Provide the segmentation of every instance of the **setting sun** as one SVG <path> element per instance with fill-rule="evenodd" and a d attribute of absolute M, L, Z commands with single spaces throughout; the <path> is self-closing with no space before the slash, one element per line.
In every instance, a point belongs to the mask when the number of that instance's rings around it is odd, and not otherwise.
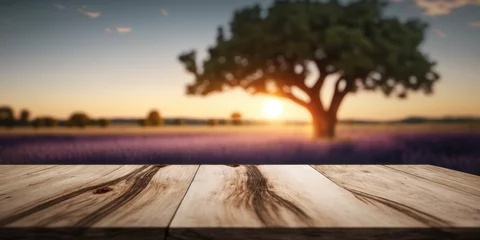
<path fill-rule="evenodd" d="M 263 110 L 264 116 L 270 119 L 275 119 L 279 117 L 283 111 L 283 106 L 281 102 L 277 100 L 273 99 L 272 99 L 265 101 Z"/>

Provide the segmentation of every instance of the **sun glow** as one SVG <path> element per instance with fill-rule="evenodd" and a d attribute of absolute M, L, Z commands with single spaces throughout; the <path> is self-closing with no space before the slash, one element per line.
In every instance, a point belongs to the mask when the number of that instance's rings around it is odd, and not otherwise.
<path fill-rule="evenodd" d="M 283 106 L 281 102 L 275 99 L 268 99 L 264 104 L 263 112 L 265 117 L 271 119 L 275 119 L 279 117 L 282 114 L 283 110 Z"/>

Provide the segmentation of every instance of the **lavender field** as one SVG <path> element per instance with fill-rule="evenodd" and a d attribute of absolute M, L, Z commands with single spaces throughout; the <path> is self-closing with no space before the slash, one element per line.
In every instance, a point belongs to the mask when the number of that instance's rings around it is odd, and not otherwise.
<path fill-rule="evenodd" d="M 207 131 L 177 132 L 173 131 L 125 133 L 121 131 L 104 133 L 99 131 L 94 134 L 82 133 L 79 129 L 79 134 L 65 133 L 50 134 L 46 133 L 28 134 L 24 133 L 8 134 L 0 134 L 0 164 L 146 164 L 155 163 L 178 164 L 232 164 L 236 163 L 247 164 L 430 164 L 480 175 L 480 131 L 449 131 L 427 130 L 420 131 L 396 129 L 376 129 L 353 128 L 339 128 L 337 141 L 311 141 L 305 131 L 296 129 L 273 131 L 254 131 L 234 130 L 211 132 Z"/>

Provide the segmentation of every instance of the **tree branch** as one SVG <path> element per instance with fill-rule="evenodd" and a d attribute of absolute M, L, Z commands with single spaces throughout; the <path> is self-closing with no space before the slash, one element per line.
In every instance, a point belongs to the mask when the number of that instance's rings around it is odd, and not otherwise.
<path fill-rule="evenodd" d="M 325 74 L 320 73 L 320 75 L 315 83 L 310 89 L 312 94 L 319 95 L 322 87 L 325 81 L 327 75 Z"/>
<path fill-rule="evenodd" d="M 326 78 L 327 74 L 327 72 L 325 68 L 320 60 L 315 60 L 315 65 L 316 65 L 320 75 L 315 83 L 311 88 L 312 93 L 315 94 L 319 94 Z"/>
<path fill-rule="evenodd" d="M 342 74 L 337 80 L 334 87 L 334 92 L 328 112 L 331 118 L 332 117 L 336 119 L 336 115 L 338 111 L 340 105 L 347 93 L 350 92 L 354 84 L 353 79 L 347 79 Z M 343 90 L 339 90 L 339 86 L 342 81 L 346 81 L 346 84 L 344 89 Z"/>
<path fill-rule="evenodd" d="M 302 78 L 298 80 L 300 81 L 296 81 L 295 84 L 285 84 L 285 85 L 290 87 L 291 86 L 295 86 L 299 88 L 301 90 L 306 94 L 309 96 L 310 96 L 310 88 L 307 88 L 309 87 L 305 84 L 305 80 L 302 76 Z"/>
<path fill-rule="evenodd" d="M 311 99 L 311 104 L 313 105 L 312 107 L 316 108 L 324 114 L 325 113 L 325 109 L 323 105 L 323 103 L 320 97 L 320 93 L 323 85 L 327 76 L 326 71 L 326 70 L 323 66 L 321 61 L 319 60 L 315 60 L 315 63 L 320 74 L 320 75 L 314 85 L 310 88 L 309 89 L 309 95 Z"/>
<path fill-rule="evenodd" d="M 272 94 L 275 96 L 276 96 L 288 99 L 299 105 L 304 106 L 302 107 L 307 107 L 308 105 L 307 103 L 293 95 L 292 93 L 283 91 L 279 91 L 275 93 Z"/>
<path fill-rule="evenodd" d="M 297 60 L 295 57 L 291 57 L 286 59 L 288 66 L 286 77 L 287 81 L 282 81 L 287 85 L 292 86 L 296 86 L 306 94 L 309 95 L 310 90 L 306 84 L 305 85 L 306 73 L 306 66 L 305 64 L 301 64 L 303 68 L 301 73 L 297 73 L 295 72 L 295 68 L 297 64 Z M 289 80 L 289 79 L 294 80 L 292 84 Z"/>
<path fill-rule="evenodd" d="M 278 97 L 290 100 L 297 104 L 306 108 L 308 107 L 308 103 L 307 103 L 300 99 L 294 96 L 292 93 L 281 90 L 275 92 L 261 91 L 256 90 L 252 93 L 253 95 L 258 94 L 263 94 Z"/>

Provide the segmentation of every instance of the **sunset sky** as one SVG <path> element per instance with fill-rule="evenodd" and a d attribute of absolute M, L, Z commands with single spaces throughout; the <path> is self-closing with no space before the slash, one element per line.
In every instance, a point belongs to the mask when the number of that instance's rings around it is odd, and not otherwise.
<path fill-rule="evenodd" d="M 11 105 L 17 112 L 23 108 L 29 109 L 34 116 L 49 115 L 65 119 L 72 111 L 84 111 L 94 117 L 142 117 L 152 108 L 158 109 L 166 117 L 228 117 L 232 111 L 241 111 L 245 118 L 262 119 L 263 103 L 268 97 L 258 96 L 253 97 L 240 90 L 236 90 L 204 97 L 185 96 L 185 85 L 194 80 L 176 59 L 181 52 L 192 49 L 200 51 L 200 58 L 204 57 L 207 46 L 213 43 L 217 26 L 228 24 L 235 9 L 258 2 L 268 6 L 270 1 L 241 0 L 173 0 L 169 1 L 153 0 L 132 1 L 128 0 L 0 0 L 0 105 Z M 476 0 L 431 1 L 425 0 L 393 0 L 387 14 L 402 18 L 419 17 L 431 24 L 422 49 L 438 62 L 437 69 L 443 78 L 436 86 L 434 95 L 410 94 L 407 100 L 386 98 L 379 92 L 363 92 L 348 96 L 340 109 L 339 118 L 375 119 L 383 120 L 415 116 L 441 117 L 451 115 L 480 116 L 480 19 L 480 2 Z M 282 119 L 309 119 L 305 110 L 285 100 Z M 327 82 L 324 97 L 329 98 L 332 86 Z"/>

